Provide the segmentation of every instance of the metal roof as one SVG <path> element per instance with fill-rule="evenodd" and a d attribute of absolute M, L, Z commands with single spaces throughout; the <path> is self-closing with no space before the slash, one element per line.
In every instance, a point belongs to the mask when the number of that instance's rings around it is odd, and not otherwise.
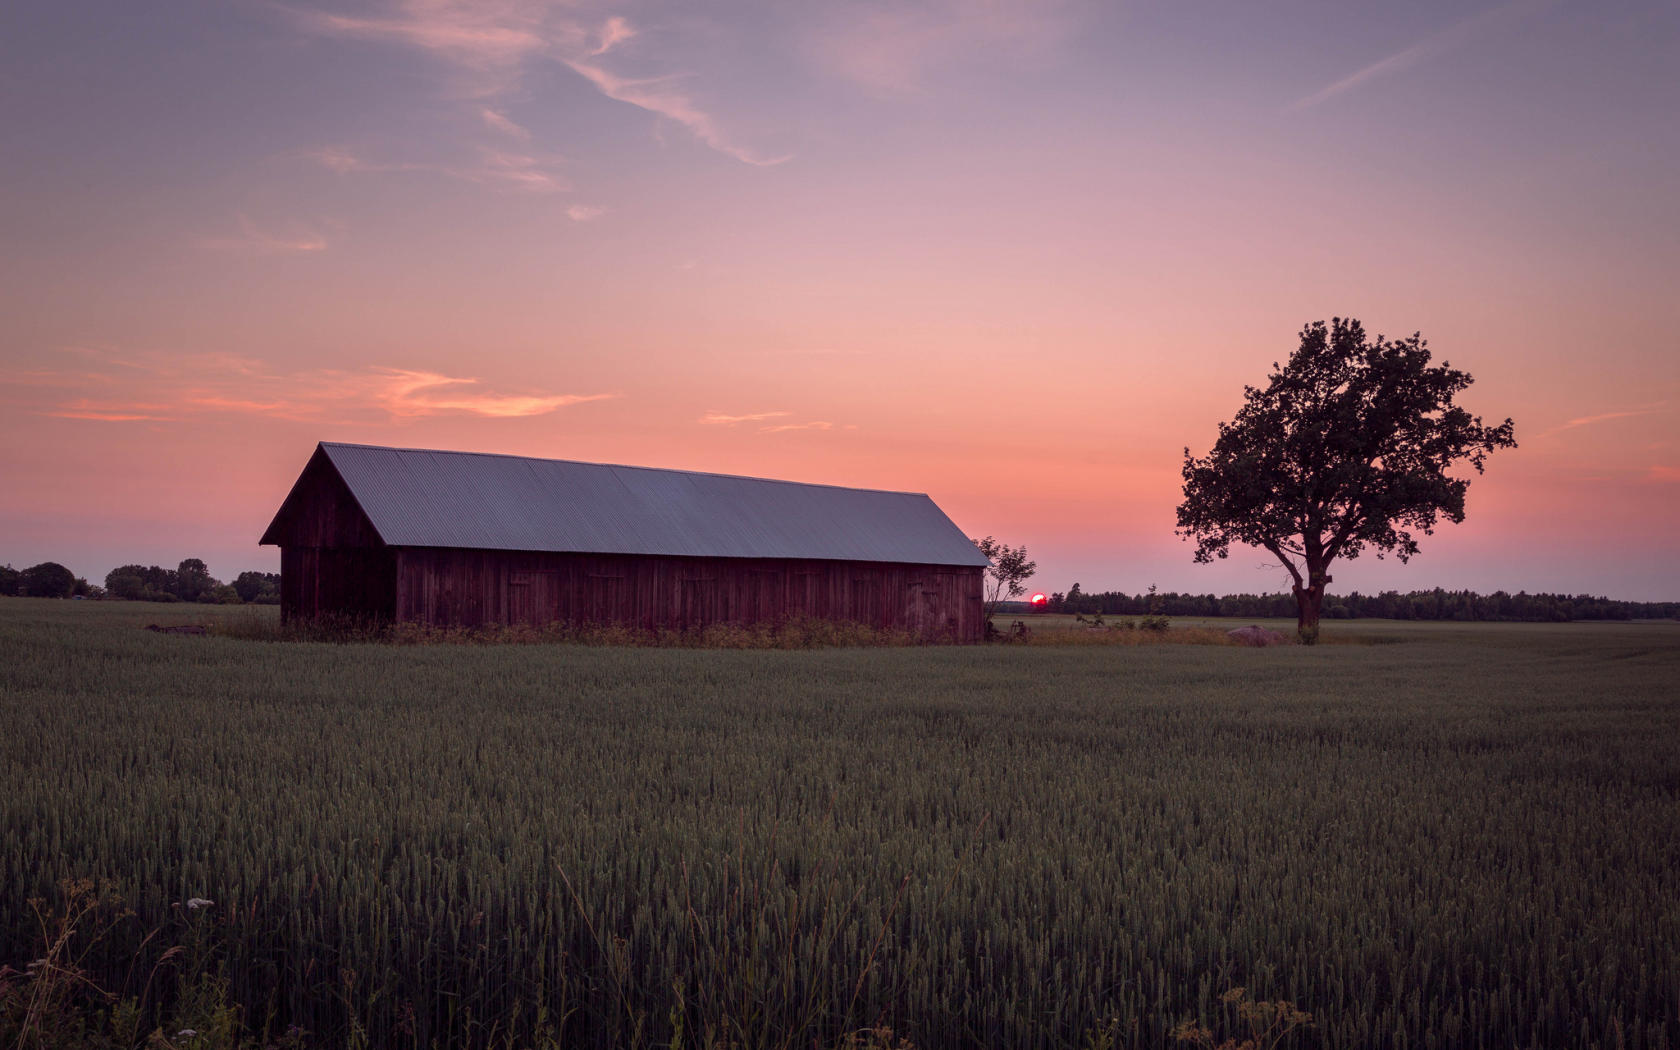
<path fill-rule="evenodd" d="M 861 489 L 673 470 L 474 453 L 401 449 L 323 442 L 321 446 L 382 538 L 388 545 L 680 556 L 844 560 L 975 566 L 991 563 L 926 494 Z"/>

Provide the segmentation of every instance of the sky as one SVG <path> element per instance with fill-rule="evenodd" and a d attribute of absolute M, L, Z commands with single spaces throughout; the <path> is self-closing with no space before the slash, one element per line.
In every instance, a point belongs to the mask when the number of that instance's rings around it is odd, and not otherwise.
<path fill-rule="evenodd" d="M 1436 588 L 1587 592 L 1631 600 L 1680 599 L 1680 5 L 1669 2 L 1067 2 L 1032 0 L 649 3 L 530 0 L 232 0 L 159 4 L 19 0 L 6 7 L 0 59 L 0 563 L 56 561 L 97 582 L 115 565 L 204 558 L 215 576 L 278 568 L 278 551 L 255 543 L 319 440 L 508 453 L 928 492 L 967 533 L 1026 545 L 1039 566 L 1035 590 L 1253 592 L 1288 589 L 1283 570 L 1251 550 L 1203 567 L 1173 530 L 1185 447 L 1199 455 L 1310 322 L 1341 315 L 1394 338 L 1421 332 L 1436 356 L 1476 377 L 1459 402 L 1490 422 L 1514 418 L 1519 448 L 1495 454 L 1470 486 L 1466 522 L 1439 528 L 1408 566 L 1367 557 L 1333 566 L 1331 591 Z"/>

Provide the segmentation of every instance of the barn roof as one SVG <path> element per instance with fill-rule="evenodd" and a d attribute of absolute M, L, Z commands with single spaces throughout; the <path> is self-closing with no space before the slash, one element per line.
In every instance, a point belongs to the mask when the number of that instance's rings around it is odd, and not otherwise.
<path fill-rule="evenodd" d="M 843 560 L 977 566 L 990 563 L 926 494 L 850 488 L 674 470 L 475 453 L 403 449 L 322 442 L 320 448 L 387 545 L 679 556 Z M 284 507 L 263 541 L 269 543 L 286 512 Z"/>

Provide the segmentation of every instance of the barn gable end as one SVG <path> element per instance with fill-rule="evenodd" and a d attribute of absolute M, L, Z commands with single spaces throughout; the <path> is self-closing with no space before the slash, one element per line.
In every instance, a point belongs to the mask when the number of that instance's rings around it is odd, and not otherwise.
<path fill-rule="evenodd" d="M 386 546 L 384 541 L 324 449 L 319 446 L 259 542 L 263 545 L 277 545 L 283 548 L 353 548 Z"/>

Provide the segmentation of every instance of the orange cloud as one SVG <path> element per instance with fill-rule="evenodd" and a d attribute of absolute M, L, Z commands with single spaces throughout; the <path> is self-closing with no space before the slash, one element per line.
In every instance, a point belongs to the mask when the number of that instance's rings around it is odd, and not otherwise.
<path fill-rule="evenodd" d="M 561 394 L 542 392 L 500 392 L 487 389 L 482 379 L 415 370 L 375 368 L 354 372 L 328 370 L 280 375 L 270 373 L 257 362 L 226 355 L 159 355 L 120 360 L 106 355 L 99 363 L 116 367 L 117 374 L 102 370 L 37 370 L 0 375 L 0 387 L 36 387 L 32 398 L 4 398 L 15 404 L 34 404 L 38 415 L 111 422 L 183 420 L 233 414 L 309 421 L 351 421 L 371 417 L 399 421 L 444 415 L 463 415 L 498 418 L 542 415 L 572 405 L 617 396 L 612 394 Z M 62 391 L 61 397 L 43 396 L 40 388 Z M 89 389 L 103 390 L 105 396 L 89 396 Z"/>
<path fill-rule="evenodd" d="M 370 388 L 371 400 L 396 418 L 411 418 L 454 412 L 493 417 L 514 417 L 544 414 L 572 404 L 606 399 L 615 395 L 541 395 L 537 396 L 497 395 L 460 389 L 478 384 L 480 380 L 469 378 L 456 378 L 434 373 L 391 370 L 385 374 L 368 377 L 348 377 L 347 388 L 353 392 L 363 380 Z"/>
<path fill-rule="evenodd" d="M 742 422 L 751 422 L 792 415 L 788 411 L 773 411 L 764 413 L 741 415 L 729 415 L 718 413 L 710 413 L 700 418 L 699 422 L 706 424 L 715 424 L 732 425 Z"/>
<path fill-rule="evenodd" d="M 813 430 L 834 430 L 834 424 L 823 421 L 815 421 L 802 424 L 786 424 L 759 428 L 761 432 L 772 433 L 787 431 L 808 429 Z"/>

